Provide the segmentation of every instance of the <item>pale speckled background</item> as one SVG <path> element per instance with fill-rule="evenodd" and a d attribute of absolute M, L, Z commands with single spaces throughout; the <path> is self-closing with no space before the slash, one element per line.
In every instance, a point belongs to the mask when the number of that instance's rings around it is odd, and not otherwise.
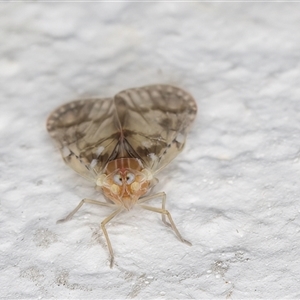
<path fill-rule="evenodd" d="M 299 299 L 300 273 L 299 253 L 300 245 L 300 204 L 299 200 L 300 150 L 299 130 L 300 126 L 300 26 L 299 3 L 26 3 L 0 3 L 0 102 L 0 177 L 1 208 L 0 233 L 1 298 L 6 299 L 44 298 L 69 299 L 129 298 L 152 299 L 249 298 Z M 56 221 L 66 215 L 84 197 L 101 199 L 90 184 L 66 167 L 45 130 L 46 116 L 57 106 L 74 99 L 92 96 L 112 96 L 120 90 L 154 83 L 168 83 L 185 88 L 197 98 L 199 113 L 184 152 L 159 175 L 160 183 L 154 191 L 166 191 L 168 198 L 168 206 L 181 233 L 194 244 L 192 248 L 180 243 L 169 229 L 163 226 L 158 215 L 146 211 L 136 210 L 120 216 L 111 222 L 108 229 L 116 254 L 116 266 L 109 269 L 107 248 L 98 225 L 108 213 L 107 209 L 85 205 L 69 223 L 56 225 Z"/>

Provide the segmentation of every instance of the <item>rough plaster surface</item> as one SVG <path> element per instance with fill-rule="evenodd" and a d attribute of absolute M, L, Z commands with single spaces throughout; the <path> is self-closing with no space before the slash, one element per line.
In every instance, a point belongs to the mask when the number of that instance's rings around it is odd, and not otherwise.
<path fill-rule="evenodd" d="M 300 30 L 299 3 L 33 3 L 0 3 L 0 103 L 0 177 L 1 206 L 0 235 L 1 298 L 6 299 L 37 298 L 75 299 L 124 298 L 156 299 L 245 298 L 300 299 L 300 274 L 299 255 L 300 241 L 299 162 L 300 96 Z M 56 225 L 56 221 L 66 215 L 84 197 L 102 199 L 90 184 L 66 167 L 45 130 L 45 119 L 54 108 L 70 100 L 92 96 L 112 96 L 120 90 L 154 83 L 174 84 L 187 89 L 197 99 L 199 113 L 183 153 L 159 175 L 160 182 L 154 191 L 166 191 L 168 199 L 168 207 L 182 235 L 193 243 L 192 248 L 180 243 L 171 231 L 162 224 L 158 215 L 142 210 L 134 210 L 113 220 L 108 229 L 115 251 L 116 266 L 110 270 L 104 237 L 97 226 L 110 211 L 100 207 L 84 206 L 69 223 Z"/>

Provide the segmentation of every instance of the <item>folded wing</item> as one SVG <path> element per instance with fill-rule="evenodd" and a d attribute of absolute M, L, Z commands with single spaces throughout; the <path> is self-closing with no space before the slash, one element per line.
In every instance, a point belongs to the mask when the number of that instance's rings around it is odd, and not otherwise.
<path fill-rule="evenodd" d="M 120 157 L 132 157 L 140 159 L 144 167 L 155 174 L 169 163 L 183 148 L 189 128 L 195 117 L 197 109 L 196 104 L 192 96 L 179 88 L 167 85 L 154 85 L 125 90 L 117 94 L 114 98 L 73 101 L 58 108 L 49 117 L 47 123 L 47 129 L 59 148 L 65 163 L 85 178 L 94 181 L 98 174 L 102 174 L 107 162 Z"/>
<path fill-rule="evenodd" d="M 95 99 L 75 101 L 66 104 L 60 107 L 49 116 L 47 123 L 47 128 L 51 136 L 55 141 L 59 149 L 66 164 L 84 177 L 93 181 L 98 174 L 101 173 L 106 164 L 115 154 L 115 150 L 118 143 L 119 129 L 118 119 L 112 98 L 106 99 Z"/>
<path fill-rule="evenodd" d="M 192 96 L 181 89 L 167 85 L 153 85 L 144 87 L 125 90 L 117 94 L 114 99 L 116 108 L 128 150 L 129 156 L 140 158 L 146 168 L 156 173 L 164 167 L 181 152 L 185 143 L 187 134 L 191 124 L 196 116 L 197 108 L 196 104 Z"/>

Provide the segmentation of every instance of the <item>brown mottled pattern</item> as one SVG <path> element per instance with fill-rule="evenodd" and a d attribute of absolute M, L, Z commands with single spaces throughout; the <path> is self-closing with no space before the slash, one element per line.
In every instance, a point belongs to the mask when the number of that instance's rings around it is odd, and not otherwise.
<path fill-rule="evenodd" d="M 55 110 L 49 117 L 47 123 L 47 129 L 59 148 L 66 164 L 83 176 L 94 181 L 98 174 L 102 174 L 107 163 L 112 160 L 123 157 L 137 157 L 150 172 L 156 173 L 168 164 L 183 148 L 188 130 L 196 115 L 197 108 L 193 96 L 178 88 L 167 85 L 153 85 L 139 88 L 128 89 L 117 94 L 114 98 L 81 100 L 72 102 L 64 105 Z"/>

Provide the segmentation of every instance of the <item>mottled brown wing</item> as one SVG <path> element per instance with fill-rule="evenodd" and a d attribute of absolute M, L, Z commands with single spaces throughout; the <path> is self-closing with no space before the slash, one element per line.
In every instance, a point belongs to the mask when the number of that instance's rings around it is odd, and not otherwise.
<path fill-rule="evenodd" d="M 47 128 L 51 136 L 55 141 L 59 149 L 66 164 L 87 179 L 94 181 L 97 174 L 101 173 L 107 162 L 114 156 L 116 156 L 116 148 L 118 144 L 120 132 L 120 126 L 116 112 L 113 99 L 110 98 L 106 99 L 99 99 L 83 100 L 71 102 L 64 105 L 55 110 L 49 117 L 47 123 Z"/>
<path fill-rule="evenodd" d="M 151 170 L 155 174 L 169 163 L 173 159 L 178 155 L 183 148 L 189 128 L 196 115 L 197 109 L 195 101 L 191 95 L 183 90 L 169 85 L 153 85 L 125 90 L 117 94 L 114 99 L 116 108 L 125 139 L 124 143 L 130 156 L 140 158 L 147 169 Z"/>

